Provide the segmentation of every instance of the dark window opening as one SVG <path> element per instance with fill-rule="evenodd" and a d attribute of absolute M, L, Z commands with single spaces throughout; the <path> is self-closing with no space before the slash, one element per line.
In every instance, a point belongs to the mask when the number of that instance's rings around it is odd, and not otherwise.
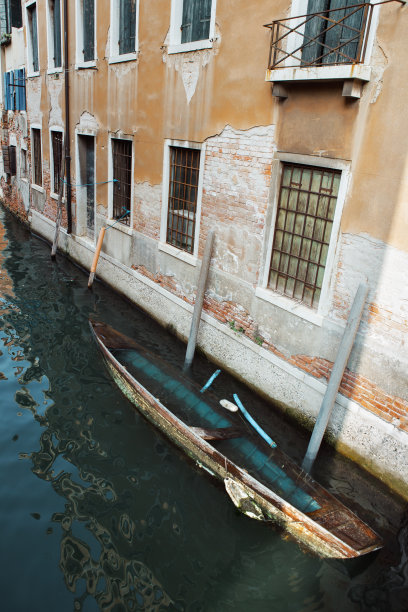
<path fill-rule="evenodd" d="M 299 301 L 317 309 L 322 287 L 339 187 L 341 172 L 336 170 L 285 163 L 283 166 L 275 228 L 268 287 Z"/>
<path fill-rule="evenodd" d="M 12 27 L 18 28 L 22 28 L 22 13 L 21 0 L 0 0 L 0 33 L 2 37 L 6 34 L 10 34 Z"/>
<path fill-rule="evenodd" d="M 135 52 L 136 48 L 136 0 L 120 0 L 119 9 L 119 55 Z"/>
<path fill-rule="evenodd" d="M 308 14 L 321 13 L 307 20 L 305 25 L 304 36 L 304 42 L 302 50 L 302 64 L 309 64 L 319 65 L 328 64 L 351 63 L 358 57 L 362 40 L 362 26 L 365 19 L 366 11 L 363 0 L 308 0 Z M 362 6 L 355 6 L 361 4 Z"/>
<path fill-rule="evenodd" d="M 41 130 L 37 128 L 32 128 L 32 147 L 33 169 L 33 182 L 35 185 L 42 186 L 42 163 L 41 140 Z"/>
<path fill-rule="evenodd" d="M 94 30 L 95 8 L 95 0 L 83 0 L 82 10 L 83 8 L 83 51 L 84 61 L 92 61 L 95 57 L 95 34 Z"/>
<path fill-rule="evenodd" d="M 113 219 L 121 219 L 121 222 L 129 226 L 130 222 L 131 198 L 132 151 L 132 141 L 117 139 L 112 139 L 113 176 Z"/>
<path fill-rule="evenodd" d="M 27 164 L 27 153 L 26 149 L 21 149 L 20 154 L 20 178 L 27 178 L 27 169 L 28 171 Z"/>
<path fill-rule="evenodd" d="M 200 150 L 177 147 L 170 147 L 169 199 L 168 204 L 167 229 L 167 243 L 193 254 L 197 206 L 200 159 Z"/>
<path fill-rule="evenodd" d="M 31 50 L 31 68 L 33 72 L 38 72 L 39 68 L 38 49 L 37 22 L 37 8 L 35 3 L 27 8 L 28 23 L 30 36 Z"/>
<path fill-rule="evenodd" d="M 208 39 L 210 30 L 211 12 L 212 0 L 183 0 L 183 9 L 181 31 L 181 42 L 184 43 Z"/>
<path fill-rule="evenodd" d="M 63 149 L 63 136 L 62 132 L 51 131 L 51 136 L 52 145 L 53 165 L 53 192 L 59 195 L 61 176 L 62 163 Z"/>
<path fill-rule="evenodd" d="M 53 53 L 52 60 L 52 64 L 54 68 L 60 68 L 62 65 L 61 36 L 61 0 L 50 0 L 49 5 L 50 18 L 52 34 L 52 48 L 51 52 Z"/>

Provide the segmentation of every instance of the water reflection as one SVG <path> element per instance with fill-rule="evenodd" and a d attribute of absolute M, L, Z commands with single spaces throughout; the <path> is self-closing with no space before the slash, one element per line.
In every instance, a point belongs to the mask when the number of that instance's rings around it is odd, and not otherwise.
<path fill-rule="evenodd" d="M 65 261 L 50 262 L 49 249 L 8 220 L 9 244 L 3 238 L 1 278 L 6 279 L 0 287 L 0 419 L 0 462 L 6 476 L 1 493 L 6 509 L 0 516 L 0 526 L 14 534 L 0 580 L 1 603 L 6 611 L 98 610 L 121 612 L 125 610 L 264 611 L 366 610 L 378 587 L 386 594 L 389 612 L 406 584 L 407 567 L 406 530 L 400 530 L 401 556 L 383 560 L 354 581 L 321 560 L 303 553 L 294 542 L 284 540 L 278 532 L 245 519 L 228 503 L 222 490 L 198 471 L 131 408 L 105 372 L 96 348 L 89 339 L 88 316 L 99 317 L 130 335 L 137 335 L 152 351 L 160 347 L 162 356 L 181 365 L 184 352 L 175 341 L 142 314 L 98 284 L 92 294 L 86 288 L 86 276 Z M 357 499 L 356 490 L 362 490 L 361 511 L 379 509 L 384 490 L 373 493 L 346 464 L 330 459 L 328 486 L 334 492 L 340 490 L 345 499 Z M 277 417 L 274 424 L 277 438 L 293 456 L 303 452 L 299 440 Z M 384 527 L 390 530 L 402 507 L 391 499 L 383 515 Z M 200 359 L 195 363 L 197 379 L 204 383 L 213 372 L 213 366 Z M 237 382 L 220 376 L 213 385 L 220 395 L 237 389 Z M 30 596 L 18 606 L 22 583 L 30 585 Z M 249 391 L 238 388 L 244 402 L 254 400 Z M 36 584 L 44 584 L 41 598 L 32 596 Z M 15 553 L 17 570 L 8 570 Z"/>

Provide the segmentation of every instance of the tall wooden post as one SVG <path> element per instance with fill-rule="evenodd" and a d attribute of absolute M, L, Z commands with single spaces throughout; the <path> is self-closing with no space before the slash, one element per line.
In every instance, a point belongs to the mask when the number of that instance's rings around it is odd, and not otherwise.
<path fill-rule="evenodd" d="M 206 284 L 209 268 L 211 258 L 211 254 L 214 236 L 214 230 L 210 230 L 207 237 L 200 273 L 199 277 L 196 297 L 192 321 L 185 359 L 184 366 L 184 370 L 189 369 L 192 363 L 195 351 L 200 321 L 204 298 Z"/>

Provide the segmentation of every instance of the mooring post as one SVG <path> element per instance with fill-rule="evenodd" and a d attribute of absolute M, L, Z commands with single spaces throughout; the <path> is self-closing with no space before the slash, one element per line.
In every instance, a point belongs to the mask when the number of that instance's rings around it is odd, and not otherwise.
<path fill-rule="evenodd" d="M 57 213 L 55 231 L 54 240 L 52 245 L 51 254 L 51 258 L 55 259 L 57 248 L 59 232 L 62 216 L 62 203 L 64 187 L 65 163 L 65 156 L 62 156 L 59 190 L 58 198 Z M 64 150 L 64 140 L 62 146 L 62 150 Z"/>
<path fill-rule="evenodd" d="M 189 369 L 192 363 L 195 351 L 200 321 L 204 298 L 205 290 L 208 274 L 211 257 L 212 246 L 214 237 L 214 230 L 210 230 L 207 237 L 198 283 L 196 298 L 188 343 L 184 365 L 184 370 Z"/>
<path fill-rule="evenodd" d="M 368 286 L 363 283 L 359 285 L 339 348 L 326 391 L 322 403 L 313 431 L 302 466 L 305 471 L 310 472 L 315 460 L 321 444 L 335 401 L 338 391 L 355 339 L 361 318 L 368 290 Z"/>
<path fill-rule="evenodd" d="M 101 250 L 106 228 L 102 227 L 100 231 L 93 260 L 90 271 L 90 274 L 88 282 L 88 288 L 91 288 L 94 280 L 97 265 Z"/>

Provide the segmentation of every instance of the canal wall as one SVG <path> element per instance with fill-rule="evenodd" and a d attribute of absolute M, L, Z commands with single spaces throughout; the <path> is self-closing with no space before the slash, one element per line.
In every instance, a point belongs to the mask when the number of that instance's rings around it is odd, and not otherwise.
<path fill-rule="evenodd" d="M 227 370 L 265 397 L 274 401 L 281 410 L 308 428 L 312 428 L 325 392 L 332 365 L 330 360 L 282 352 L 259 340 L 258 331 L 251 336 L 241 326 L 245 321 L 245 312 L 237 307 L 229 313 L 234 319 L 217 316 L 210 296 L 206 298 L 198 338 L 198 346 L 213 362 Z M 407 450 L 408 436 L 405 416 L 384 418 L 386 411 L 403 414 L 406 409 L 405 401 L 389 394 L 364 377 L 346 370 L 327 431 L 327 440 L 340 452 L 351 458 L 408 500 L 408 455 Z M 194 302 L 177 290 L 170 277 L 166 282 L 123 264 L 105 251 L 101 253 L 96 275 L 140 307 L 183 340 L 187 340 L 191 323 Z M 90 268 L 94 250 L 88 241 L 76 236 L 68 236 L 63 229 L 60 235 L 59 248 L 70 258 L 86 268 Z M 32 231 L 51 241 L 54 234 L 54 223 L 33 209 L 29 218 Z M 370 354 L 371 349 L 360 329 L 353 352 Z M 324 330 L 328 338 L 336 329 Z M 365 401 L 367 408 L 361 408 Z"/>

